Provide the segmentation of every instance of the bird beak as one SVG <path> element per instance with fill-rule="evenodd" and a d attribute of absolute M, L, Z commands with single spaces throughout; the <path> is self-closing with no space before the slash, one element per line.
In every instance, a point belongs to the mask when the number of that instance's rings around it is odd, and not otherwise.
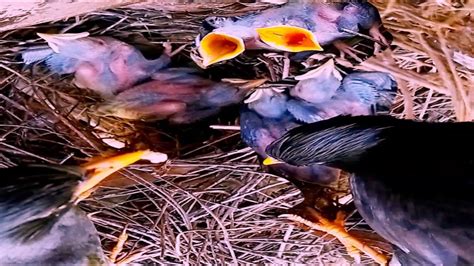
<path fill-rule="evenodd" d="M 50 47 L 55 53 L 59 53 L 59 47 L 63 45 L 64 45 L 65 42 L 82 38 L 89 36 L 89 32 L 83 32 L 81 33 L 71 33 L 59 34 L 55 34 L 37 33 L 37 35 L 46 41 Z"/>
<path fill-rule="evenodd" d="M 244 42 L 242 38 L 233 36 L 228 34 L 212 32 L 208 34 L 201 40 L 199 48 L 199 52 L 203 60 L 203 65 L 207 67 L 212 64 L 222 61 L 227 60 L 234 58 L 244 52 L 245 48 Z"/>
<path fill-rule="evenodd" d="M 269 166 L 267 165 L 281 164 L 285 162 L 283 162 L 271 157 L 267 157 L 263 162 L 263 165 Z"/>
<path fill-rule="evenodd" d="M 315 35 L 310 31 L 303 28 L 285 25 L 279 25 L 281 26 L 276 26 L 261 28 L 257 28 L 256 30 L 261 40 L 272 48 L 284 51 L 292 52 L 315 51 L 322 51 L 322 48 L 316 39 Z"/>
<path fill-rule="evenodd" d="M 88 178 L 79 185 L 74 194 L 75 198 L 86 198 L 80 195 L 89 194 L 88 192 L 98 184 L 104 179 L 112 174 L 117 171 L 131 164 L 132 164 L 148 155 L 151 152 L 148 150 L 142 150 L 114 156 L 106 158 L 94 158 L 88 163 L 81 166 L 86 171 Z"/>

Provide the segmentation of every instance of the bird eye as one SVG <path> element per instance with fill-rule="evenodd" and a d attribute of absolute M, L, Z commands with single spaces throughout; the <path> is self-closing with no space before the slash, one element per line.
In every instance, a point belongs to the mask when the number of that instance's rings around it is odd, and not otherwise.
<path fill-rule="evenodd" d="M 104 41 L 100 39 L 98 39 L 97 41 L 96 39 L 96 44 L 101 46 L 105 46 L 106 45 L 105 41 Z"/>

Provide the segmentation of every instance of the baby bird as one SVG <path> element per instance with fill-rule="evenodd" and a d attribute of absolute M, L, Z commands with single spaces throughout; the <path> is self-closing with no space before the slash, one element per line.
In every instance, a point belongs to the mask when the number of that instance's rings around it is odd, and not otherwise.
<path fill-rule="evenodd" d="M 23 61 L 27 64 L 43 60 L 48 68 L 53 72 L 59 74 L 67 74 L 74 73 L 74 81 L 75 85 L 81 88 L 87 88 L 99 94 L 105 98 L 110 97 L 149 78 L 152 74 L 165 67 L 169 64 L 170 58 L 166 51 L 162 56 L 154 60 L 147 60 L 138 49 L 114 38 L 102 36 L 90 37 L 86 31 L 82 33 L 52 34 L 38 33 L 38 35 L 48 43 L 49 47 L 34 47 L 27 50 L 22 53 Z"/>
<path fill-rule="evenodd" d="M 59 264 L 72 265 L 108 264 L 108 261 L 103 252 L 96 229 L 85 213 L 76 206 L 79 201 L 89 195 L 91 190 L 103 179 L 124 167 L 146 156 L 147 151 L 139 151 L 106 158 L 97 158 L 82 166 L 44 165 L 25 165 L 9 168 L 0 169 L 0 265 L 7 265 L 18 264 L 55 265 Z"/>
<path fill-rule="evenodd" d="M 273 158 L 295 166 L 325 165 L 338 168 L 351 173 L 351 187 L 356 207 L 367 223 L 379 234 L 393 244 L 395 253 L 392 262 L 398 262 L 402 265 L 474 265 L 474 199 L 471 194 L 474 189 L 473 175 L 474 171 L 474 159 L 471 152 L 474 147 L 472 135 L 474 131 L 474 123 L 470 122 L 436 123 L 402 120 L 387 116 L 362 116 L 354 117 L 342 116 L 292 129 L 267 147 L 266 152 Z"/>
<path fill-rule="evenodd" d="M 247 49 L 263 49 L 292 52 L 315 51 L 321 51 L 323 46 L 333 43 L 340 49 L 349 54 L 353 54 L 350 48 L 339 40 L 355 36 L 361 30 L 368 30 L 370 35 L 377 41 L 387 45 L 388 43 L 384 36 L 380 33 L 381 19 L 377 9 L 365 1 L 351 1 L 336 3 L 321 3 L 297 3 L 287 4 L 281 7 L 267 9 L 258 13 L 250 14 L 241 18 L 223 18 L 209 17 L 203 23 L 202 35 L 197 38 L 198 51 L 203 59 L 203 65 L 206 66 L 236 57 Z"/>
<path fill-rule="evenodd" d="M 242 107 L 240 121 L 242 140 L 255 151 L 262 158 L 267 158 L 266 147 L 292 129 L 305 124 L 323 120 L 340 115 L 368 115 L 388 110 L 393 102 L 396 90 L 396 84 L 388 74 L 379 72 L 364 72 L 348 74 L 341 82 L 342 77 L 334 67 L 334 63 L 330 60 L 313 72 L 301 77 L 301 81 L 290 91 L 289 95 L 272 89 L 259 90 L 258 96 L 253 95 L 246 101 L 247 105 Z M 338 180 L 341 173 L 338 169 L 322 165 L 297 166 L 281 163 L 269 165 L 269 169 L 277 174 L 287 178 L 300 188 L 305 198 L 303 205 L 314 204 L 314 199 L 330 197 L 315 184 L 330 187 Z M 318 229 L 331 233 L 331 226 L 346 234 L 343 224 L 343 217 L 332 203 L 332 198 L 322 202 L 323 206 L 317 206 L 319 213 L 336 213 L 334 222 L 330 222 Z M 336 235 L 350 250 L 354 243 L 347 243 L 348 235 Z M 306 211 L 309 206 L 297 206 L 298 215 L 307 216 Z M 352 238 L 359 249 L 363 248 L 363 244 Z M 319 214 L 319 218 L 326 215 Z"/>
<path fill-rule="evenodd" d="M 153 80 L 131 88 L 119 94 L 97 109 L 104 114 L 134 120 L 167 120 L 174 124 L 187 124 L 195 122 L 217 114 L 224 107 L 240 103 L 248 92 L 248 90 L 236 87 L 230 84 L 222 82 L 217 82 L 203 78 L 196 74 L 195 70 L 184 68 L 177 68 L 161 71 L 153 76 Z"/>

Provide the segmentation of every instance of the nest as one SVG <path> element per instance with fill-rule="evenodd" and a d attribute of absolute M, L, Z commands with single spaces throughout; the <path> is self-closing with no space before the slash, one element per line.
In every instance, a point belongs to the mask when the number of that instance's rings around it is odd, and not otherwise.
<path fill-rule="evenodd" d="M 191 58 L 193 42 L 203 18 L 210 15 L 237 15 L 264 8 L 265 4 L 237 4 L 211 9 L 202 8 L 192 12 L 167 12 L 141 6 L 96 12 L 73 18 L 2 33 L 0 40 L 0 114 L 2 121 L 0 128 L 0 167 L 12 166 L 20 162 L 55 163 L 81 163 L 88 157 L 114 151 L 110 146 L 125 145 L 131 149 L 145 147 L 170 154 L 171 160 L 164 165 L 136 164 L 102 184 L 102 188 L 81 204 L 97 227 L 105 252 L 109 255 L 124 229 L 129 236 L 118 256 L 118 262 L 211 264 L 224 263 L 349 263 L 350 259 L 342 245 L 335 238 L 307 230 L 277 216 L 302 201 L 301 193 L 286 180 L 263 171 L 254 153 L 241 142 L 239 131 L 209 128 L 210 124 L 229 126 L 238 126 L 238 111 L 231 109 L 217 117 L 197 125 L 177 127 L 161 124 L 129 121 L 97 115 L 93 107 L 101 98 L 73 87 L 71 77 L 52 75 L 42 68 L 24 68 L 19 57 L 20 51 L 39 41 L 34 32 L 75 32 L 88 31 L 93 35 L 113 36 L 141 48 L 147 57 L 157 57 L 164 42 L 170 42 L 179 52 L 172 61 L 179 66 L 193 65 Z M 473 81 L 472 6 L 464 6 L 462 2 L 436 1 L 420 1 L 416 3 L 374 2 L 383 17 L 384 25 L 394 37 L 391 47 L 355 66 L 348 60 L 336 58 L 338 65 L 346 68 L 389 72 L 398 80 L 399 94 L 391 112 L 394 116 L 434 121 L 472 120 L 470 86 Z M 205 71 L 213 79 L 229 78 L 254 79 L 264 77 L 272 81 L 264 86 L 286 87 L 292 84 L 285 79 L 318 65 L 318 55 L 304 62 L 290 63 L 288 53 L 259 53 L 258 56 L 244 56 Z M 384 252 L 390 253 L 389 245 L 375 237 L 356 213 L 345 223 L 351 231 Z M 362 51 L 368 50 L 363 41 L 354 46 Z M 363 258 L 362 263 L 371 263 L 369 259 Z"/>

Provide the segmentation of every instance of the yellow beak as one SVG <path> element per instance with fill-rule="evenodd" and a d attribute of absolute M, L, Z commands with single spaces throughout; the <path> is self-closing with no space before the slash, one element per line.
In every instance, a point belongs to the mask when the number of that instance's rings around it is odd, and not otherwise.
<path fill-rule="evenodd" d="M 228 60 L 234 58 L 244 52 L 245 46 L 242 38 L 236 37 L 228 34 L 212 32 L 208 34 L 202 39 L 200 43 L 199 52 L 203 60 L 203 65 L 206 66 L 222 61 Z"/>
<path fill-rule="evenodd" d="M 85 170 L 89 177 L 78 186 L 74 194 L 74 198 L 86 198 L 82 195 L 91 193 L 87 193 L 104 179 L 115 172 L 141 159 L 148 154 L 149 154 L 149 150 L 143 150 L 105 158 L 98 158 L 92 159 L 92 161 L 81 166 Z"/>
<path fill-rule="evenodd" d="M 316 39 L 315 35 L 310 31 L 303 28 L 285 25 L 279 25 L 281 26 L 276 26 L 261 28 L 257 28 L 256 30 L 261 40 L 268 45 L 276 49 L 284 51 L 292 52 L 315 51 L 322 51 L 322 48 Z"/>
<path fill-rule="evenodd" d="M 263 162 L 263 165 L 271 165 L 285 163 L 283 162 L 271 157 L 267 157 Z"/>

